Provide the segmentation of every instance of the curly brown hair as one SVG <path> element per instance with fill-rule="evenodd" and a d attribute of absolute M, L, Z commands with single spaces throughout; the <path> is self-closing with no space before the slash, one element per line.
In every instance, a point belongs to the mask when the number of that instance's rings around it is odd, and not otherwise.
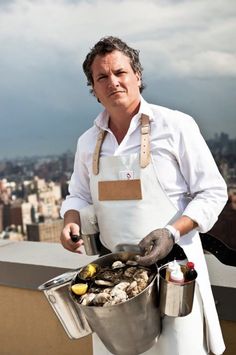
<path fill-rule="evenodd" d="M 110 53 L 116 50 L 120 51 L 130 59 L 130 64 L 134 72 L 140 75 L 141 84 L 140 89 L 141 93 L 145 87 L 142 80 L 142 73 L 143 69 L 140 62 L 139 57 L 139 50 L 134 49 L 128 46 L 125 42 L 120 39 L 116 37 L 111 36 L 107 36 L 100 39 L 94 46 L 87 55 L 83 64 L 83 70 L 87 78 L 87 85 L 92 87 L 94 83 L 93 80 L 92 71 L 91 67 L 96 56 L 99 55 L 105 55 L 106 53 Z M 93 92 L 92 88 L 91 90 L 92 94 Z"/>

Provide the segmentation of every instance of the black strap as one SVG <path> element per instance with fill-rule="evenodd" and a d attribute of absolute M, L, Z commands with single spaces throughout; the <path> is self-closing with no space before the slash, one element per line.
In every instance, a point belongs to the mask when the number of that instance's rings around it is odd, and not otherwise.
<path fill-rule="evenodd" d="M 202 234 L 200 233 L 201 242 L 202 242 L 203 249 L 209 252 L 214 255 L 217 259 L 223 263 L 223 264 L 231 266 L 236 266 L 236 250 L 231 248 L 223 242 L 214 236 L 210 234 L 206 233 L 207 234 Z"/>

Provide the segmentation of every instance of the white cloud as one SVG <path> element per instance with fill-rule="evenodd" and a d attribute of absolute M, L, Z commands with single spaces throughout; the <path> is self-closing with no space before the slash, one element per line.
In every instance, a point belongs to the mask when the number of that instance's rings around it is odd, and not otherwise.
<path fill-rule="evenodd" d="M 197 53 L 191 60 L 181 60 L 175 64 L 174 70 L 178 73 L 182 73 L 186 75 L 191 75 L 197 77 L 206 77 L 229 76 L 236 76 L 236 55 L 224 52 L 214 51 L 210 51 L 201 52 Z"/>
<path fill-rule="evenodd" d="M 120 1 L 101 0 L 93 1 L 61 1 L 45 0 L 41 1 L 18 0 L 0 8 L 0 45 L 6 56 L 0 60 L 9 67 L 20 62 L 24 65 L 45 65 L 56 57 L 69 55 L 73 65 L 77 62 L 80 65 L 88 50 L 101 36 L 112 34 L 119 36 L 135 47 L 140 49 L 145 69 L 147 73 L 154 71 L 160 76 L 195 76 L 199 77 L 218 76 L 236 76 L 236 49 L 233 37 L 236 32 L 236 23 L 235 19 L 236 5 L 234 0 L 167 1 L 136 0 Z"/>

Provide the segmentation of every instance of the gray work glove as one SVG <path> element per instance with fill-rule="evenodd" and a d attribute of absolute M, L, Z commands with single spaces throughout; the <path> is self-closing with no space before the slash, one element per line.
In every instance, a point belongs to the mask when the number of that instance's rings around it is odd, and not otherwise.
<path fill-rule="evenodd" d="M 172 249 L 174 244 L 174 240 L 169 230 L 164 228 L 160 229 L 156 229 L 143 238 L 139 244 L 140 249 L 141 251 L 141 255 L 137 255 L 136 258 L 137 261 L 140 265 L 147 266 L 151 265 L 167 256 Z"/>

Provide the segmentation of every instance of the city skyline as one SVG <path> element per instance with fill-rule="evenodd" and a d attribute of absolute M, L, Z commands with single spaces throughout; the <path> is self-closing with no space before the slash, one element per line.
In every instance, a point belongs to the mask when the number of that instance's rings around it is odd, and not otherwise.
<path fill-rule="evenodd" d="M 144 98 L 150 102 L 182 111 L 194 117 L 200 128 L 205 139 L 213 138 L 216 133 L 225 132 L 232 140 L 236 135 L 235 103 L 236 99 L 236 54 L 234 36 L 236 28 L 236 5 L 233 0 L 223 1 L 178 1 L 164 0 L 154 1 L 112 1 L 104 0 L 98 1 L 60 0 L 55 3 L 51 0 L 37 1 L 17 0 L 15 1 L 0 1 L 0 47 L 2 51 L 0 58 L 1 83 L 0 88 L 0 115 L 1 119 L 0 142 L 0 159 L 36 155 L 60 154 L 68 150 L 75 151 L 78 136 L 91 126 L 95 117 L 103 109 L 90 93 L 81 66 L 86 54 L 96 41 L 106 35 L 119 36 L 132 46 L 140 50 L 140 56 L 144 71 L 144 81 L 147 86 L 143 93 Z"/>
<path fill-rule="evenodd" d="M 36 153 L 28 155 L 21 155 L 17 156 L 17 155 L 10 157 L 2 157 L 0 154 L 0 163 L 7 162 L 11 162 L 12 164 L 17 163 L 23 164 L 24 161 L 35 162 L 35 160 L 38 160 L 46 163 L 47 162 L 53 160 L 54 158 L 57 159 L 61 156 L 69 156 L 74 160 L 75 155 L 73 149 L 68 149 L 65 151 L 53 153 L 48 152 L 45 154 Z M 211 151 L 211 145 L 213 144 L 217 144 L 217 143 L 222 147 L 224 147 L 225 139 L 227 139 L 228 143 L 233 143 L 234 147 L 236 144 L 236 136 L 232 138 L 230 138 L 229 134 L 224 132 L 217 132 L 219 133 L 214 133 L 214 135 L 210 138 L 205 140 Z M 212 151 L 213 156 L 214 155 L 215 151 Z M 235 154 L 235 151 L 233 151 L 232 154 Z M 0 167 L 0 174 L 1 172 L 1 165 Z"/>

